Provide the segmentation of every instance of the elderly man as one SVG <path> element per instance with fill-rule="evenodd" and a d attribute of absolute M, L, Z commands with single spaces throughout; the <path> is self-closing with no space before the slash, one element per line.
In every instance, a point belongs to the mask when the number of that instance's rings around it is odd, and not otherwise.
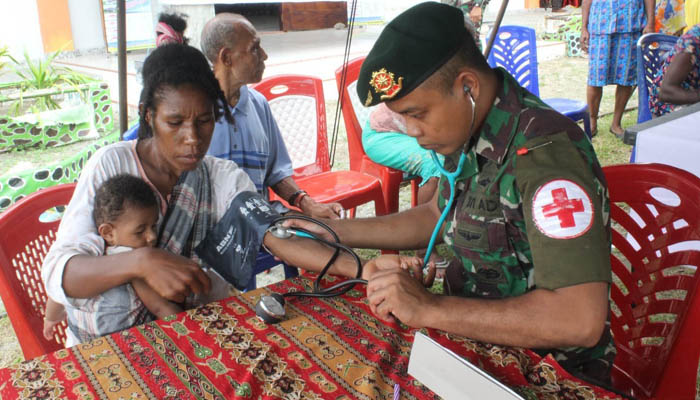
<path fill-rule="evenodd" d="M 233 110 L 235 124 L 230 124 L 222 119 L 216 124 L 208 154 L 218 157 L 233 160 L 248 173 L 260 193 L 267 196 L 268 187 L 291 205 L 298 207 L 306 214 L 314 217 L 331 218 L 338 218 L 342 208 L 338 203 L 322 204 L 317 202 L 298 187 L 293 178 L 292 164 L 278 127 L 273 117 L 268 103 L 263 95 L 245 85 L 261 81 L 264 70 L 267 54 L 261 46 L 259 37 L 253 25 L 241 15 L 221 12 L 206 24 L 202 32 L 201 43 L 202 50 L 213 66 L 214 72 L 227 99 Z"/>
<path fill-rule="evenodd" d="M 385 320 L 397 319 L 410 326 L 435 328 L 491 343 L 532 348 L 541 354 L 551 353 L 570 373 L 597 382 L 606 382 L 615 352 L 607 320 L 609 285 L 611 281 L 609 211 L 606 182 L 590 141 L 577 125 L 523 88 L 504 69 L 491 69 L 466 30 L 460 10 L 437 2 L 426 2 L 405 11 L 386 26 L 362 65 L 357 86 L 358 96 L 367 107 L 383 102 L 393 111 L 405 117 L 407 134 L 416 138 L 421 146 L 445 155 L 445 167 L 457 182 L 452 188 L 444 175 L 433 201 L 397 214 L 369 219 L 329 221 L 344 243 L 349 246 L 403 249 L 425 248 L 444 211 L 447 218 L 441 236 L 454 253 L 444 280 L 445 295 L 435 295 L 426 290 L 418 268 L 403 268 L 404 260 L 396 256 L 383 256 L 367 263 L 363 275 L 368 281 L 368 299 L 374 312 Z"/>

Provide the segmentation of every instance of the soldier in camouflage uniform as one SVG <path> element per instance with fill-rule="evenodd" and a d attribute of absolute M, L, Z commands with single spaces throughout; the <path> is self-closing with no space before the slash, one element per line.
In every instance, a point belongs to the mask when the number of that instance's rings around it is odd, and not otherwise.
<path fill-rule="evenodd" d="M 449 295 L 498 299 L 519 296 L 538 288 L 552 290 L 587 282 L 611 282 L 610 255 L 609 206 L 605 179 L 591 143 L 581 129 L 569 119 L 553 110 L 518 84 L 505 70 L 499 69 L 495 71 L 502 80 L 501 90 L 474 143 L 469 149 L 463 171 L 457 178 L 455 206 L 451 210 L 445 223 L 444 240 L 456 254 L 446 271 L 445 293 Z M 564 368 L 575 371 L 582 363 L 587 366 L 586 377 L 605 382 L 607 371 L 615 356 L 615 350 L 608 327 L 593 348 L 573 347 L 535 350 L 542 355 L 551 353 Z M 442 178 L 437 205 L 442 212 L 451 194 L 447 180 Z M 459 154 L 446 156 L 445 166 L 448 171 L 455 171 Z"/>
<path fill-rule="evenodd" d="M 571 373 L 597 383 L 606 381 L 615 351 L 606 318 L 608 314 L 608 293 L 611 280 L 609 210 L 606 182 L 590 141 L 576 124 L 521 87 L 504 69 L 491 70 L 464 26 L 461 13 L 453 7 L 429 1 L 410 8 L 387 25 L 363 63 L 356 89 L 366 107 L 385 101 L 388 107 L 406 118 L 407 134 L 416 137 L 420 145 L 446 155 L 445 168 L 453 172 L 463 152 L 467 160 L 457 179 L 455 201 L 448 214 L 441 236 L 455 254 L 445 277 L 445 296 L 426 291 L 418 269 L 405 268 L 412 263 L 399 256 L 382 256 L 367 263 L 363 275 L 368 281 L 368 303 L 379 317 L 390 321 L 395 318 L 412 327 L 431 327 L 490 343 L 531 348 L 543 354 L 551 353 Z M 385 217 L 329 222 L 343 242 L 351 246 L 400 249 L 425 248 L 451 193 L 448 182 L 443 178 L 440 191 L 432 202 Z"/>

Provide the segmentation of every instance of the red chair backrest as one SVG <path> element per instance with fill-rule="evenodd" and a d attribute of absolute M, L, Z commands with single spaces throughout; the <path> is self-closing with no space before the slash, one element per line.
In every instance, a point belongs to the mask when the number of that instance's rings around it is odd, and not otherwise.
<path fill-rule="evenodd" d="M 66 326 L 64 321 L 59 326 L 53 340 L 46 340 L 43 336 L 43 317 L 47 296 L 41 276 L 41 267 L 45 256 L 54 240 L 60 221 L 61 214 L 54 212 L 53 208 L 65 206 L 70 202 L 76 184 L 63 184 L 40 190 L 24 198 L 0 214 L 0 295 L 21 346 L 24 356 L 28 360 L 64 347 Z"/>
<path fill-rule="evenodd" d="M 366 113 L 367 116 L 372 108 L 366 109 L 361 105 L 358 97 L 355 92 L 355 88 L 361 67 L 365 57 L 364 56 L 350 60 L 347 64 L 347 70 L 344 87 L 341 87 L 344 68 L 343 66 L 337 69 L 335 73 L 338 92 L 342 98 L 342 112 L 347 133 L 350 164 L 350 170 L 360 171 L 363 157 L 365 153 L 362 143 L 362 138 L 363 124 L 362 118 L 358 118 L 358 112 Z"/>
<path fill-rule="evenodd" d="M 686 171 L 660 164 L 633 164 L 603 167 L 608 184 L 611 206 L 613 252 L 611 256 L 614 283 L 611 289 L 611 327 L 618 352 L 612 373 L 614 385 L 638 398 L 671 398 L 694 398 L 700 343 L 697 336 L 700 325 L 700 295 L 698 291 L 700 256 L 700 242 L 691 242 L 700 240 L 700 179 Z"/>
<path fill-rule="evenodd" d="M 278 75 L 264 79 L 252 87 L 266 97 L 282 134 L 294 168 L 294 176 L 299 177 L 311 175 L 331 170 L 328 149 L 326 115 L 322 81 L 316 77 L 301 75 Z"/>

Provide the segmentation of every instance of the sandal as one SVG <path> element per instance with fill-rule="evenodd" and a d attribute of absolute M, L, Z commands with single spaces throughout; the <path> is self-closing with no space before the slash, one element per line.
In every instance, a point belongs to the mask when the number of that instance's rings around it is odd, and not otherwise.
<path fill-rule="evenodd" d="M 620 133 L 615 132 L 611 127 L 609 130 L 610 134 L 611 133 L 617 137 L 617 138 L 622 140 L 624 137 L 624 130 Z"/>
<path fill-rule="evenodd" d="M 591 138 L 596 136 L 598 132 L 597 122 L 598 118 L 598 116 L 592 116 L 591 114 L 590 119 L 591 126 L 594 120 L 595 122 L 595 128 L 592 128 L 591 131 Z"/>

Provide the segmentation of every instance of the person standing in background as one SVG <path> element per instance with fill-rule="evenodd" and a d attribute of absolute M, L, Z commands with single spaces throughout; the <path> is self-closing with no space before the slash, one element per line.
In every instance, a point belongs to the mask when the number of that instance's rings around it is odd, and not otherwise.
<path fill-rule="evenodd" d="M 615 96 L 614 114 L 610 132 L 621 138 L 624 133 L 621 123 L 623 113 L 636 84 L 636 42 L 643 33 L 650 33 L 654 31 L 654 22 L 655 0 L 584 0 L 582 7 L 582 20 L 581 43 L 583 50 L 589 52 L 589 71 L 587 91 L 587 99 L 591 122 L 591 129 L 594 135 L 597 133 L 597 122 L 603 87 L 607 85 L 617 85 Z"/>
<path fill-rule="evenodd" d="M 545 9 L 550 8 L 552 12 L 562 12 L 563 10 L 563 0 L 540 0 L 540 7 Z"/>

